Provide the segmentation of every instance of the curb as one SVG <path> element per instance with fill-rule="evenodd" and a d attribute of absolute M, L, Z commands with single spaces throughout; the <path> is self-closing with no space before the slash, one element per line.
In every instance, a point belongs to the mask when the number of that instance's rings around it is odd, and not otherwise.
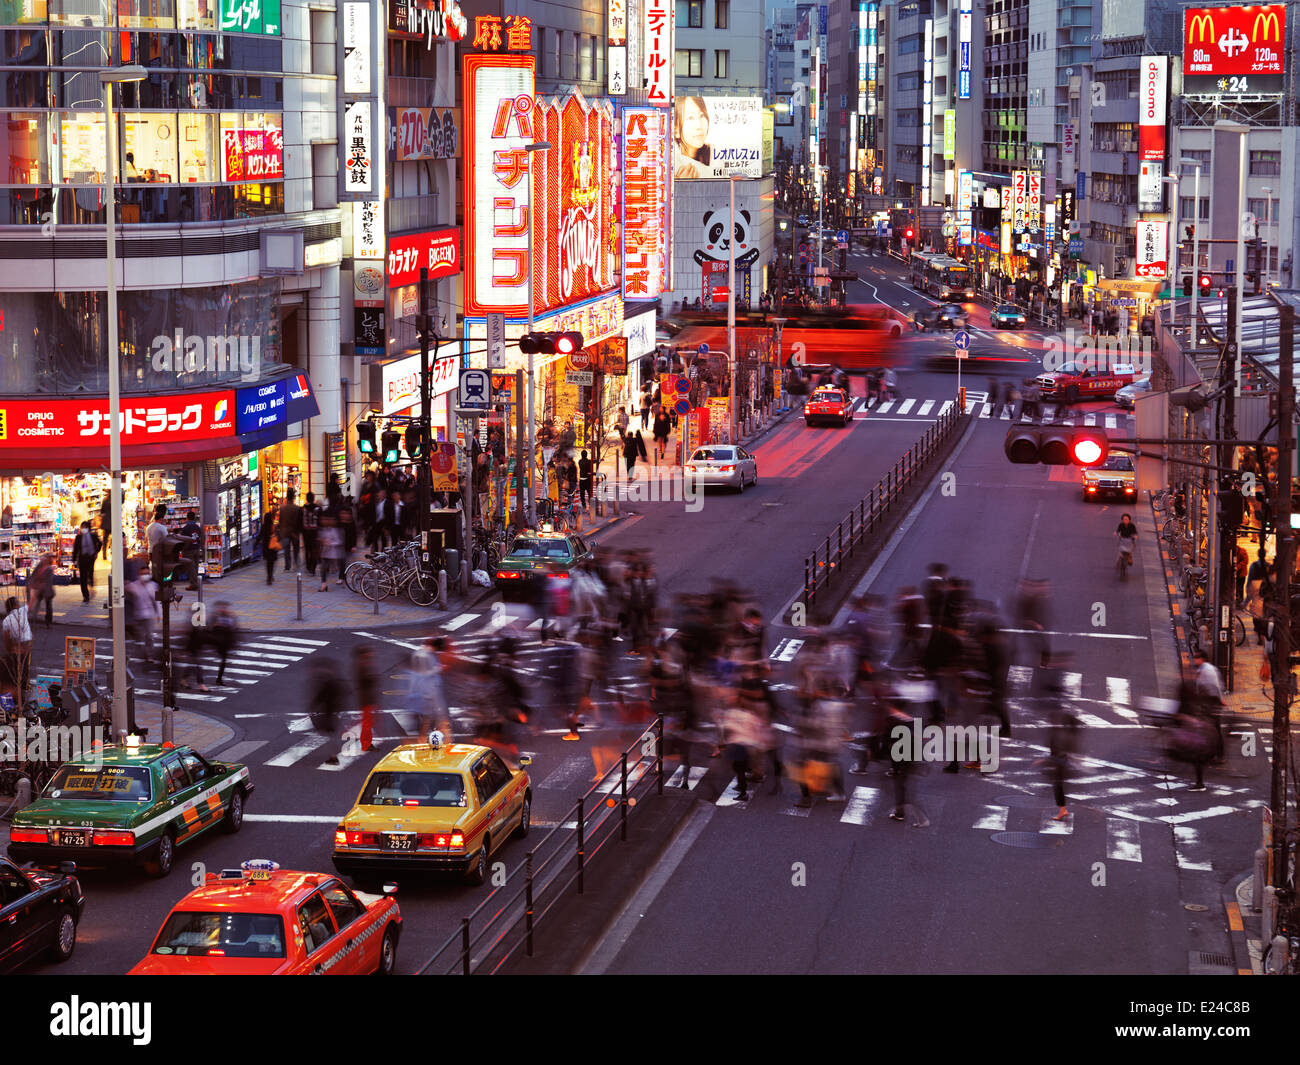
<path fill-rule="evenodd" d="M 1242 886 L 1253 880 L 1253 871 L 1240 874 L 1227 882 L 1221 889 L 1221 896 L 1228 922 L 1228 933 L 1232 948 L 1236 975 L 1261 975 L 1256 969 L 1253 955 L 1250 950 L 1249 939 L 1245 925 L 1247 919 L 1257 926 L 1262 917 L 1251 912 L 1243 917 L 1240 900 Z"/>

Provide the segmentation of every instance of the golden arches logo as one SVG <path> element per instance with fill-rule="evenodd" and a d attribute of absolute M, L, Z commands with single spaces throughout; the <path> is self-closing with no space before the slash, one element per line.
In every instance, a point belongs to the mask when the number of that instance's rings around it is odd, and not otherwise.
<path fill-rule="evenodd" d="M 1189 17 L 1187 38 L 1190 43 L 1209 41 L 1214 42 L 1214 25 L 1213 16 L 1206 12 Z M 1197 34 L 1198 29 L 1200 33 L 1198 38 Z"/>
<path fill-rule="evenodd" d="M 1281 38 L 1280 22 L 1277 10 L 1267 10 L 1257 14 L 1252 31 L 1252 41 L 1257 42 L 1269 40 L 1268 30 L 1271 23 L 1273 39 L 1280 42 Z"/>

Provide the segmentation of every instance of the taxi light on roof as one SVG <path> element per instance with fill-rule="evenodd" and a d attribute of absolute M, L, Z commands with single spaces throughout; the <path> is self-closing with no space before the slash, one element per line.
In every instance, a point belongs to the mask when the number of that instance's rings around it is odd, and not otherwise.
<path fill-rule="evenodd" d="M 553 532 L 553 525 L 549 522 L 544 522 L 540 524 L 540 531 L 544 533 L 549 533 Z"/>
<path fill-rule="evenodd" d="M 445 741 L 445 736 L 441 731 L 435 729 L 428 732 L 427 740 L 430 747 L 435 748 L 441 748 Z"/>
<path fill-rule="evenodd" d="M 272 873 L 280 868 L 279 864 L 271 860 L 265 859 L 252 859 L 241 863 L 241 867 L 250 881 L 262 881 L 269 880 Z"/>
<path fill-rule="evenodd" d="M 137 750 L 140 745 L 140 738 L 138 735 L 130 734 L 125 737 L 125 747 L 130 750 Z"/>

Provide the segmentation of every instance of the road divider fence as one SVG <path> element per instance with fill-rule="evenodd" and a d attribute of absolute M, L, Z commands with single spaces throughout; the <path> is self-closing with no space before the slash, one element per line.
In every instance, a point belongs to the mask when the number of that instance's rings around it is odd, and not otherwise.
<path fill-rule="evenodd" d="M 869 493 L 834 527 L 821 545 L 805 558 L 805 577 L 802 601 L 810 609 L 818 595 L 832 584 L 847 559 L 851 559 L 857 546 L 875 531 L 913 481 L 923 472 L 937 452 L 966 421 L 964 409 L 954 405 L 927 430 L 924 436 L 903 455 Z"/>
<path fill-rule="evenodd" d="M 559 823 L 527 853 L 522 864 L 509 873 L 422 966 L 418 975 L 464 975 L 497 973 L 520 949 L 533 957 L 535 931 L 548 914 L 575 885 L 577 894 L 583 894 L 589 865 L 599 852 L 616 838 L 626 841 L 628 821 L 637 804 L 652 792 L 662 797 L 664 785 L 663 744 L 663 719 L 660 715 L 625 749 L 614 758 L 612 766 L 561 816 Z"/>

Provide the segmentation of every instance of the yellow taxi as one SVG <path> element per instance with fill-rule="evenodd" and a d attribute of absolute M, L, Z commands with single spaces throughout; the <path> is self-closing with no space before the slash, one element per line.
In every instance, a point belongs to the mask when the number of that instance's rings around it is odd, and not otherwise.
<path fill-rule="evenodd" d="M 1111 496 L 1128 501 L 1136 501 L 1136 470 L 1132 456 L 1124 453 L 1111 452 L 1100 466 L 1082 468 L 1081 479 L 1082 499 L 1087 502 Z"/>
<path fill-rule="evenodd" d="M 393 873 L 450 871 L 462 874 L 472 883 L 479 884 L 486 879 L 489 860 L 511 835 L 526 836 L 530 827 L 531 783 L 524 768 L 532 759 L 520 758 L 521 768 L 511 769 L 497 751 L 482 745 L 445 742 L 441 733 L 432 732 L 426 743 L 400 746 L 383 758 L 371 771 L 354 805 L 335 830 L 332 858 L 337 871 L 359 882 L 372 882 Z"/>

